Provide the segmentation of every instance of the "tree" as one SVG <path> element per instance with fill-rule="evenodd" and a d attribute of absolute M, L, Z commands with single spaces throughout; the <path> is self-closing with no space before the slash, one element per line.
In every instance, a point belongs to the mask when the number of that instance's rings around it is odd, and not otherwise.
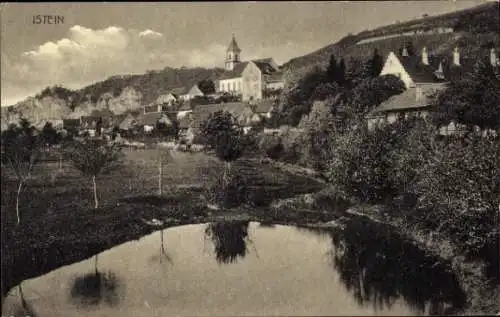
<path fill-rule="evenodd" d="M 122 154 L 120 146 L 117 143 L 109 144 L 105 141 L 98 139 L 85 139 L 81 141 L 74 141 L 67 146 L 67 154 L 70 161 L 74 167 L 80 171 L 83 175 L 91 178 L 94 197 L 94 207 L 96 210 L 99 206 L 97 192 L 97 186 L 96 179 L 98 175 L 110 172 L 120 167 L 122 162 Z"/>
<path fill-rule="evenodd" d="M 350 99 L 349 103 L 352 109 L 357 113 L 362 115 L 380 104 L 391 96 L 402 93 L 405 89 L 404 83 L 400 79 L 393 75 L 384 75 L 372 79 L 368 79 L 362 82 L 351 91 L 349 99 Z"/>
<path fill-rule="evenodd" d="M 371 66 L 370 64 L 371 77 L 375 77 L 379 76 L 380 72 L 381 72 L 384 65 L 384 61 L 382 56 L 379 53 L 377 49 L 375 49 L 372 57 L 370 61 Z"/>
<path fill-rule="evenodd" d="M 163 192 L 162 191 L 163 170 L 164 161 L 165 162 L 171 161 L 172 159 L 171 151 L 167 149 L 162 149 L 162 148 L 158 146 L 157 149 L 158 170 L 158 195 L 161 196 Z"/>
<path fill-rule="evenodd" d="M 337 72 L 336 81 L 340 86 L 343 86 L 345 84 L 346 78 L 346 67 L 344 58 L 342 58 L 338 66 Z"/>
<path fill-rule="evenodd" d="M 434 105 L 435 111 L 433 117 L 433 121 L 438 125 L 446 125 L 453 121 L 471 127 L 477 126 L 483 129 L 492 129 L 500 131 L 500 79 L 495 73 L 490 64 L 484 61 L 478 61 L 473 72 L 466 74 L 456 81 L 451 81 L 448 85 L 446 89 L 438 94 L 434 101 Z"/>
<path fill-rule="evenodd" d="M 327 78 L 329 82 L 336 82 L 338 78 L 338 68 L 336 59 L 334 55 L 332 54 L 330 57 L 329 64 L 326 73 Z"/>
<path fill-rule="evenodd" d="M 20 224 L 20 195 L 23 188 L 29 178 L 30 178 L 33 167 L 37 162 L 40 154 L 40 138 L 36 135 L 36 130 L 27 119 L 22 118 L 19 127 L 15 125 L 8 126 L 10 128 L 2 133 L 2 144 L 4 148 L 4 156 L 7 163 L 13 170 L 16 176 L 18 182 L 18 186 L 16 200 L 16 206 L 17 224 Z"/>
<path fill-rule="evenodd" d="M 224 176 L 225 180 L 229 176 L 232 162 L 238 159 L 243 153 L 244 149 L 243 145 L 244 135 L 243 129 L 237 124 L 237 120 L 228 112 L 218 111 L 212 115 L 202 124 L 201 133 L 207 140 L 207 148 L 215 151 L 216 156 L 222 161 L 225 162 L 226 167 Z"/>
<path fill-rule="evenodd" d="M 330 157 L 331 152 L 333 148 L 334 131 L 332 109 L 328 107 L 327 102 L 315 102 L 310 113 L 307 117 L 304 117 L 299 126 L 304 129 L 301 138 L 301 150 L 303 163 L 311 167 L 321 171 L 325 168 L 327 162 Z"/>
<path fill-rule="evenodd" d="M 321 68 L 316 67 L 299 79 L 297 83 L 283 95 L 281 102 L 281 110 L 279 119 L 279 123 L 288 125 L 295 126 L 299 123 L 303 115 L 309 113 L 312 105 L 312 97 L 319 84 L 327 82 L 327 74 Z"/>
<path fill-rule="evenodd" d="M 61 136 L 53 126 L 51 122 L 46 122 L 46 123 L 42 129 L 40 136 L 41 140 L 45 145 L 49 145 L 49 146 L 57 144 L 62 140 Z"/>
<path fill-rule="evenodd" d="M 346 75 L 346 82 L 352 89 L 368 79 L 371 78 L 370 61 L 365 59 L 351 58 L 348 62 L 347 66 Z"/>
<path fill-rule="evenodd" d="M 198 88 L 205 94 L 210 94 L 215 93 L 215 85 L 213 81 L 209 79 L 205 79 L 199 82 L 198 83 Z"/>
<path fill-rule="evenodd" d="M 224 204 L 232 202 L 239 202 L 245 192 L 242 192 L 243 181 L 240 182 L 240 179 L 231 180 L 231 163 L 243 155 L 244 147 L 246 143 L 243 129 L 238 125 L 236 120 L 230 113 L 219 111 L 210 116 L 201 126 L 201 135 L 206 139 L 206 145 L 205 149 L 210 150 L 214 150 L 217 158 L 224 162 L 224 169 L 221 181 L 222 192 L 217 189 L 216 194 L 221 194 Z"/>

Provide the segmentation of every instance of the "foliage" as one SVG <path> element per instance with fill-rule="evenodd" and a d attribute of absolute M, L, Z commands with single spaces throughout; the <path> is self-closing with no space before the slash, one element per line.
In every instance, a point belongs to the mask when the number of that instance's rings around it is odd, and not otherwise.
<path fill-rule="evenodd" d="M 280 137 L 273 135 L 263 135 L 262 139 L 260 140 L 259 147 L 262 152 L 268 157 L 272 159 L 277 160 L 281 158 L 284 152 L 284 148 Z"/>
<path fill-rule="evenodd" d="M 489 63 L 480 60 L 476 65 L 474 72 L 462 76 L 459 80 L 450 82 L 445 90 L 438 94 L 433 106 L 435 107 L 434 118 L 434 122 L 439 125 L 446 125 L 453 121 L 470 126 L 478 126 L 482 129 L 491 129 L 500 130 L 500 80 Z"/>
<path fill-rule="evenodd" d="M 325 165 L 329 158 L 333 149 L 334 129 L 334 123 L 332 111 L 328 106 L 326 102 L 315 102 L 309 115 L 305 116 L 298 127 L 304 129 L 301 135 L 301 161 L 303 165 L 322 171 L 325 167 Z"/>
<path fill-rule="evenodd" d="M 205 94 L 210 94 L 215 93 L 216 89 L 215 90 L 215 85 L 213 81 L 209 79 L 205 79 L 198 82 L 198 88 Z"/>
<path fill-rule="evenodd" d="M 483 258 L 490 262 L 495 261 L 495 256 L 498 266 L 498 242 L 500 231 L 498 226 L 500 199 L 500 177 L 498 165 L 498 154 L 500 150 L 500 138 L 488 136 L 469 135 L 465 137 L 451 137 L 442 141 L 440 146 L 431 148 L 430 153 L 417 170 L 419 177 L 415 183 L 413 191 L 419 196 L 418 205 L 419 211 L 418 220 L 437 233 L 444 233 L 472 258 Z"/>
<path fill-rule="evenodd" d="M 405 89 L 404 83 L 400 79 L 393 75 L 385 75 L 383 76 L 379 76 L 375 78 L 366 80 L 361 83 L 353 89 L 351 90 L 349 98 L 350 99 L 349 104 L 353 111 L 359 114 L 364 114 L 379 105 L 390 97 L 394 95 L 402 93 Z"/>
<path fill-rule="evenodd" d="M 170 123 L 168 123 L 161 121 L 157 121 L 156 124 L 154 131 L 155 134 L 160 137 L 176 137 L 178 134 L 179 128 L 177 120 L 172 119 Z"/>
<path fill-rule="evenodd" d="M 20 126 L 11 125 L 6 131 L 2 132 L 2 145 L 3 149 L 2 158 L 14 171 L 16 175 L 18 183 L 18 187 L 16 201 L 16 205 L 17 223 L 20 224 L 20 209 L 19 204 L 21 191 L 23 186 L 30 177 L 34 166 L 38 162 L 40 154 L 40 139 L 37 134 L 34 126 L 26 119 L 21 119 L 19 125 Z"/>
<path fill-rule="evenodd" d="M 282 105 L 280 113 L 280 123 L 295 126 L 299 123 L 303 115 L 309 113 L 311 107 L 314 94 L 318 86 L 319 85 L 326 82 L 327 77 L 325 72 L 319 68 L 316 68 L 298 80 L 297 84 L 289 92 L 285 94 L 283 99 L 281 102 Z"/>
<path fill-rule="evenodd" d="M 114 143 L 110 144 L 103 140 L 99 139 L 88 138 L 81 140 L 76 140 L 66 145 L 67 156 L 73 166 L 86 176 L 96 176 L 100 174 L 108 173 L 120 167 L 123 154 L 119 145 Z"/>
<path fill-rule="evenodd" d="M 201 135 L 205 138 L 208 149 L 214 150 L 218 158 L 226 162 L 230 162 L 236 160 L 243 154 L 244 149 L 243 135 L 244 137 L 243 129 L 236 123 L 236 119 L 228 112 L 218 111 L 211 115 L 201 126 Z"/>
<path fill-rule="evenodd" d="M 41 140 L 44 144 L 53 145 L 60 143 L 62 139 L 62 135 L 58 133 L 58 131 L 53 127 L 52 123 L 48 122 L 47 122 L 42 129 L 40 136 Z"/>

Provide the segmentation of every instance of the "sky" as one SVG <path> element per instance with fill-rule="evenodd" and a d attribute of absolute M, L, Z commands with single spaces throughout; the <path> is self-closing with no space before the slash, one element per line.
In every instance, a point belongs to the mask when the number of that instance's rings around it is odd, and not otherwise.
<path fill-rule="evenodd" d="M 241 51 L 242 60 L 271 57 L 280 65 L 292 58 L 303 55 L 335 42 L 346 35 L 393 23 L 397 20 L 404 21 L 418 17 L 425 13 L 432 15 L 463 9 L 481 4 L 486 0 L 441 1 L 345 1 L 317 2 L 313 1 L 295 2 L 173 2 L 165 3 L 143 2 L 113 3 L 0 3 L 1 101 L 2 106 L 11 105 L 39 92 L 47 86 L 60 85 L 72 89 L 77 89 L 115 75 L 144 73 L 148 70 L 161 69 L 167 67 L 223 67 L 224 54 L 234 32 Z M 50 15 L 63 17 L 63 24 L 33 24 L 34 15 Z"/>

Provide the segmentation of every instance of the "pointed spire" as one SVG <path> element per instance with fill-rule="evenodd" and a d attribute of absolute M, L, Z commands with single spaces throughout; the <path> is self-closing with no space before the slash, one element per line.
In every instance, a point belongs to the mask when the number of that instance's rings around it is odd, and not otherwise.
<path fill-rule="evenodd" d="M 228 47 L 227 51 L 236 52 L 241 52 L 240 48 L 239 48 L 237 43 L 236 40 L 235 35 L 233 32 L 231 42 Z"/>

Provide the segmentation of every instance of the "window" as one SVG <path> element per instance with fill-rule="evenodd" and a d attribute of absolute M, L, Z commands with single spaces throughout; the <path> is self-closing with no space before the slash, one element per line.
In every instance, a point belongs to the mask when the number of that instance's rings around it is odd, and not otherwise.
<path fill-rule="evenodd" d="M 230 52 L 228 55 L 228 59 L 231 60 L 232 59 L 232 55 Z"/>

